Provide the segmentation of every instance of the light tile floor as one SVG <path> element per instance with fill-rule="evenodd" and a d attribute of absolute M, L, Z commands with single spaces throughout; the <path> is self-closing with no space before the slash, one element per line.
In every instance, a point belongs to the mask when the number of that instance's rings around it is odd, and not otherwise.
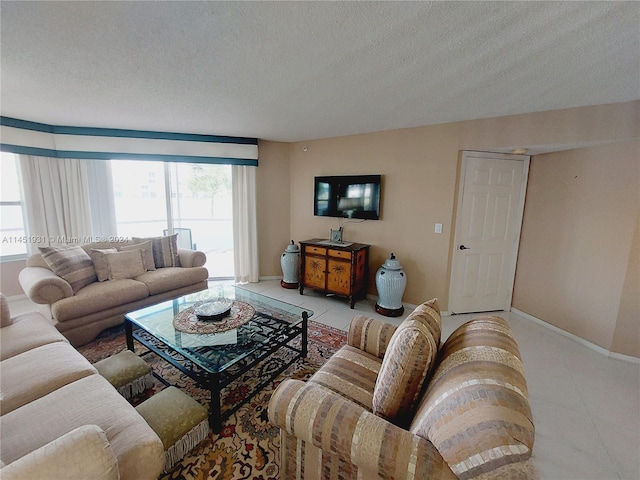
<path fill-rule="evenodd" d="M 512 326 L 523 358 L 536 430 L 533 458 L 542 480 L 588 480 L 621 479 L 640 480 L 640 365 L 609 358 L 602 354 L 512 312 L 499 312 Z M 403 317 L 391 318 L 375 313 L 373 300 L 358 301 L 352 311 L 346 300 L 320 294 L 306 289 L 302 297 L 297 290 L 290 290 L 280 287 L 279 280 L 269 280 L 242 286 L 256 292 L 313 310 L 312 320 L 345 330 L 354 314 L 362 314 L 397 324 L 412 310 L 407 306 Z M 474 315 L 443 316 L 443 341 L 456 328 Z M 28 300 L 10 301 L 12 316 L 32 308 Z"/>

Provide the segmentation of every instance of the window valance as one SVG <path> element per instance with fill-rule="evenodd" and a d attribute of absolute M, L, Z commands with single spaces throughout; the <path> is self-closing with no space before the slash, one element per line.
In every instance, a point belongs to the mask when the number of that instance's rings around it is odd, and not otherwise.
<path fill-rule="evenodd" d="M 95 159 L 163 160 L 161 161 L 258 166 L 258 142 L 256 138 L 238 137 L 102 128 L 57 126 L 0 116 L 0 150 L 13 153 L 60 158 Z"/>

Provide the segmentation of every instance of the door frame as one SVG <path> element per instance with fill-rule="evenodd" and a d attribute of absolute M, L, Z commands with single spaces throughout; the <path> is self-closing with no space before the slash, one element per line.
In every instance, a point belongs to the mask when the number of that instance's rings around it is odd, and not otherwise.
<path fill-rule="evenodd" d="M 464 184 L 466 175 L 468 160 L 469 156 L 496 159 L 496 157 L 500 157 L 505 160 L 522 160 L 524 169 L 523 174 L 523 185 L 518 203 L 517 222 L 517 233 L 515 245 L 515 255 L 509 271 L 509 291 L 505 306 L 504 311 L 510 311 L 512 302 L 516 268 L 517 264 L 524 211 L 530 165 L 530 155 L 525 155 L 509 154 L 497 152 L 463 150 L 461 153 L 461 164 L 460 175 L 458 181 L 458 187 L 456 211 L 456 215 L 454 224 L 453 241 L 451 245 L 451 260 L 448 302 L 448 311 L 454 315 L 456 312 L 453 300 L 455 300 L 454 291 L 454 277 L 455 273 L 454 264 L 459 251 L 457 247 L 460 243 L 460 225 L 462 208 L 464 196 Z"/>

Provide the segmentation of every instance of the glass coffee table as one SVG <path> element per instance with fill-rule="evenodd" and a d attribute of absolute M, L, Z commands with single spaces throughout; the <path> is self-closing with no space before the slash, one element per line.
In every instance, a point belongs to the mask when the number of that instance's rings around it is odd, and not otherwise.
<path fill-rule="evenodd" d="M 314 312 L 235 286 L 225 285 L 224 298 L 238 301 L 250 311 L 243 324 L 235 328 L 218 333 L 186 333 L 181 326 L 179 330 L 174 327 L 174 317 L 183 318 L 193 310 L 185 311 L 199 302 L 213 300 L 221 296 L 220 287 L 214 287 L 207 290 L 190 294 L 125 314 L 125 330 L 128 349 L 133 351 L 135 340 L 198 383 L 203 388 L 210 391 L 209 418 L 210 427 L 217 433 L 221 430 L 222 422 L 237 410 L 250 396 L 226 410 L 223 416 L 221 409 L 221 390 L 250 370 L 254 366 L 268 358 L 274 359 L 274 354 L 283 349 L 289 351 L 287 355 L 283 355 L 282 364 L 254 388 L 253 395 L 259 391 L 296 360 L 307 355 L 307 335 L 308 319 Z M 159 378 L 167 385 L 166 380 Z M 300 341 L 293 342 L 299 337 Z"/>

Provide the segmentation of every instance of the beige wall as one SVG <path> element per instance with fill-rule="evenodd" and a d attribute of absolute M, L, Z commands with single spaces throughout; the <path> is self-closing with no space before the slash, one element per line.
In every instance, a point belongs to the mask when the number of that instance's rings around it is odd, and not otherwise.
<path fill-rule="evenodd" d="M 23 295 L 24 293 L 18 281 L 18 274 L 26 265 L 26 260 L 15 260 L 17 261 L 4 262 L 0 263 L 0 291 L 6 296 L 10 296 Z"/>
<path fill-rule="evenodd" d="M 620 304 L 625 288 L 627 273 L 631 266 L 637 266 L 638 259 L 630 257 L 639 208 L 638 195 L 640 172 L 640 141 L 628 142 L 532 157 L 513 301 L 514 307 L 609 350 L 612 349 L 614 333 L 618 324 Z M 635 326 L 637 333 L 638 309 L 634 323 L 631 318 L 632 312 L 623 318 L 619 328 L 629 334 Z M 640 356 L 640 345 L 636 342 L 635 355 Z"/>
<path fill-rule="evenodd" d="M 382 208 L 381 220 L 345 224 L 345 240 L 371 244 L 371 273 L 369 293 L 376 295 L 373 274 L 391 251 L 397 255 L 407 274 L 408 282 L 403 301 L 416 304 L 433 297 L 439 297 L 443 309 L 447 309 L 455 202 L 461 150 L 501 151 L 518 146 L 552 146 L 558 149 L 591 146 L 554 154 L 555 158 L 574 162 L 585 153 L 588 163 L 601 163 L 604 170 L 616 170 L 619 162 L 628 168 L 639 156 L 626 145 L 616 145 L 639 136 L 640 102 L 624 103 L 463 122 L 295 143 L 290 145 L 290 214 L 289 237 L 297 241 L 315 237 L 327 237 L 330 229 L 338 227 L 338 220 L 312 216 L 313 177 L 317 175 L 378 173 L 383 175 Z M 622 295 L 634 287 L 632 279 L 626 279 L 630 252 L 630 238 L 627 230 L 624 251 L 588 251 L 597 257 L 591 262 L 584 258 L 583 263 L 597 265 L 614 263 L 617 270 L 603 273 L 608 282 L 614 282 L 617 299 L 608 303 L 612 309 L 604 316 L 591 312 L 583 324 L 572 324 L 573 333 L 597 344 L 612 348 L 616 327 L 627 333 L 637 324 L 638 311 L 633 309 L 622 315 L 626 320 L 618 325 L 617 319 Z M 261 276 L 281 275 L 279 258 L 289 238 L 271 228 L 268 236 L 260 230 Z M 519 284 L 514 295 L 521 310 L 537 316 L 530 306 L 543 300 Z M 628 219 L 628 207 L 617 204 L 624 201 L 617 194 L 614 199 L 606 189 L 599 189 L 594 203 L 604 203 L 615 213 L 620 208 Z M 272 157 L 285 153 L 278 148 L 277 154 L 265 148 L 272 142 L 260 142 L 260 168 L 271 165 Z M 567 297 L 555 298 L 557 309 L 566 310 L 573 308 Z M 612 148 L 621 158 L 604 157 L 597 150 Z M 443 234 L 434 234 L 434 223 L 443 223 Z M 282 218 L 274 216 L 270 220 L 282 226 Z M 272 215 L 281 215 L 280 210 L 270 205 Z M 555 317 L 547 319 L 542 312 L 540 319 L 553 322 Z M 602 273 L 591 270 L 586 275 Z"/>
<path fill-rule="evenodd" d="M 518 146 L 582 144 L 615 142 L 638 136 L 640 101 L 621 104 L 598 106 L 472 121 L 295 143 L 291 145 L 291 237 L 297 241 L 315 237 L 327 237 L 330 228 L 337 228 L 338 220 L 314 217 L 312 208 L 313 180 L 314 175 L 376 173 L 383 174 L 382 211 L 381 220 L 346 224 L 345 240 L 372 244 L 371 269 L 373 273 L 390 253 L 395 252 L 407 272 L 408 282 L 403 301 L 418 303 L 435 296 L 439 298 L 444 309 L 448 304 L 449 268 L 460 150 L 497 150 Z M 434 223 L 443 223 L 443 234 L 434 234 Z M 374 282 L 371 277 L 369 292 L 375 294 Z M 260 274 L 277 275 L 276 270 Z"/>
<path fill-rule="evenodd" d="M 374 273 L 392 251 L 403 265 L 408 278 L 405 301 L 416 304 L 438 296 L 446 306 L 448 292 L 445 280 L 447 276 L 448 256 L 458 156 L 455 131 L 449 124 L 427 128 L 411 129 L 337 138 L 303 143 L 309 148 L 305 153 L 302 143 L 293 144 L 291 155 L 291 198 L 292 202 L 291 223 L 291 237 L 297 241 L 315 237 L 327 238 L 331 228 L 338 228 L 338 219 L 313 217 L 313 177 L 317 175 L 346 174 L 383 174 L 381 220 L 344 224 L 344 240 L 371 244 L 370 257 L 370 292 L 375 293 Z M 443 234 L 434 234 L 434 223 L 443 223 Z"/>
<path fill-rule="evenodd" d="M 633 240 L 629 255 L 629 259 L 615 331 L 611 351 L 617 352 L 626 355 L 640 357 L 640 210 L 636 221 L 636 226 Z"/>
<path fill-rule="evenodd" d="M 289 144 L 276 142 L 259 141 L 259 166 L 257 170 L 256 186 L 257 206 L 258 249 L 260 272 L 260 277 L 281 276 L 280 256 L 290 241 L 290 177 Z"/>

